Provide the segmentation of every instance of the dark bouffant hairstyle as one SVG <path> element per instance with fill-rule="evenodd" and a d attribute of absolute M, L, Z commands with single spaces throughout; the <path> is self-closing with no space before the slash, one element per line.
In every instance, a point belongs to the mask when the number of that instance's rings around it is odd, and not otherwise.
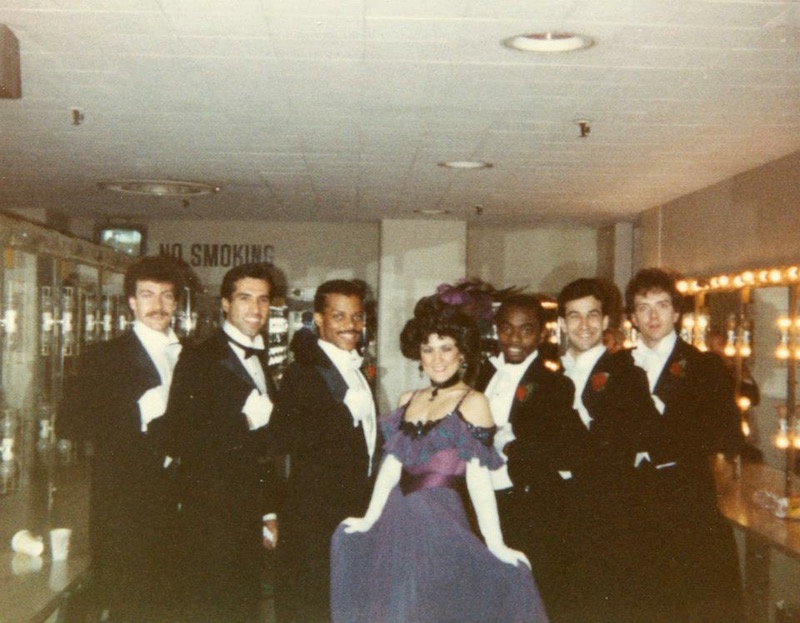
<path fill-rule="evenodd" d="M 418 301 L 414 311 L 414 317 L 407 322 L 400 335 L 401 352 L 405 357 L 416 361 L 420 360 L 420 347 L 427 342 L 431 335 L 453 338 L 459 350 L 464 356 L 467 368 L 463 377 L 466 383 L 470 383 L 476 375 L 480 357 L 480 334 L 475 319 L 457 308 L 440 302 L 436 297 L 427 297 Z"/>
<path fill-rule="evenodd" d="M 636 295 L 645 295 L 652 291 L 662 291 L 667 293 L 670 297 L 675 311 L 681 311 L 681 295 L 677 288 L 678 274 L 665 269 L 652 267 L 639 270 L 629 283 L 625 292 L 626 313 L 632 314 L 634 307 L 634 299 Z"/>
<path fill-rule="evenodd" d="M 508 310 L 513 307 L 522 309 L 531 312 L 534 316 L 540 329 L 543 329 L 545 321 L 544 316 L 544 311 L 540 301 L 536 296 L 530 294 L 517 293 L 508 296 L 504 298 L 502 303 L 496 312 L 494 318 L 496 323 L 501 322 Z"/>
<path fill-rule="evenodd" d="M 268 282 L 271 294 L 274 286 L 271 270 L 268 264 L 264 263 L 250 263 L 248 264 L 242 264 L 231 269 L 224 275 L 220 290 L 221 298 L 230 301 L 237 284 L 241 279 L 248 278 L 262 280 Z"/>
<path fill-rule="evenodd" d="M 173 285 L 176 299 L 180 299 L 183 294 L 185 280 L 183 271 L 175 259 L 165 256 L 144 256 L 129 266 L 124 276 L 124 290 L 126 298 L 135 297 L 136 293 L 136 285 L 138 281 L 152 281 L 158 283 L 169 283 Z"/>
<path fill-rule="evenodd" d="M 558 297 L 558 316 L 564 318 L 566 311 L 566 304 L 572 301 L 590 296 L 594 297 L 600 301 L 603 315 L 609 315 L 609 304 L 607 287 L 601 280 L 594 278 L 580 278 L 566 285 L 561 291 Z"/>
<path fill-rule="evenodd" d="M 330 294 L 338 294 L 346 296 L 357 296 L 363 303 L 365 296 L 365 288 L 363 284 L 355 281 L 340 279 L 326 281 L 320 285 L 315 292 L 314 301 L 314 313 L 324 313 L 327 296 Z"/>

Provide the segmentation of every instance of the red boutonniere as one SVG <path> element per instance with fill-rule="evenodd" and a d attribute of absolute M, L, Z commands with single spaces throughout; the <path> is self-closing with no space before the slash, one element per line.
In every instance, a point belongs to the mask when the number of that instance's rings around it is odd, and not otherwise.
<path fill-rule="evenodd" d="M 669 373 L 676 377 L 681 378 L 685 377 L 687 362 L 684 358 L 683 360 L 673 362 L 669 367 Z"/>
<path fill-rule="evenodd" d="M 535 388 L 535 386 L 532 382 L 527 384 L 518 386 L 515 392 L 515 399 L 519 402 L 523 402 L 527 401 Z"/>
<path fill-rule="evenodd" d="M 375 363 L 371 363 L 363 367 L 362 372 L 368 381 L 370 382 L 374 381 L 377 375 L 377 369 Z"/>
<path fill-rule="evenodd" d="M 590 386 L 593 391 L 598 392 L 604 390 L 608 380 L 609 376 L 610 376 L 608 372 L 598 372 L 590 377 Z"/>

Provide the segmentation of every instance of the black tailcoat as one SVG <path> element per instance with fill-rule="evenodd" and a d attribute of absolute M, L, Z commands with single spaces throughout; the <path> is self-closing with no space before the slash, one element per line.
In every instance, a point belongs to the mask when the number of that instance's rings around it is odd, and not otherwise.
<path fill-rule="evenodd" d="M 343 402 L 348 386 L 336 367 L 315 340 L 295 352 L 295 360 L 284 373 L 276 407 L 275 432 L 283 452 L 289 455 L 290 465 L 286 492 L 280 508 L 281 528 L 279 589 L 277 600 L 279 622 L 324 621 L 329 617 L 329 576 L 330 540 L 338 524 L 348 516 L 362 516 L 366 510 L 371 488 L 371 480 L 368 476 L 369 457 L 362 425 L 354 426 L 350 411 Z"/>
<path fill-rule="evenodd" d="M 96 345 L 81 359 L 77 376 L 66 383 L 65 394 L 56 422 L 58 437 L 90 442 L 92 446 L 89 526 L 91 563 L 102 606 L 110 608 L 117 620 L 149 620 L 163 601 L 172 599 L 168 566 L 174 553 L 171 547 L 176 524 L 177 508 L 161 442 L 163 417 L 150 422 L 147 433 L 143 433 L 137 401 L 147 390 L 162 384 L 157 369 L 136 334 L 131 332 L 112 341 Z"/>
<path fill-rule="evenodd" d="M 170 440 L 170 451 L 181 459 L 183 519 L 185 527 L 186 575 L 190 612 L 197 612 L 203 621 L 247 621 L 254 617 L 260 593 L 265 551 L 262 544 L 262 515 L 276 510 L 272 464 L 271 424 L 251 431 L 242 409 L 247 399 L 256 386 L 235 352 L 230 347 L 225 332 L 220 329 L 199 346 L 185 349 L 175 369 L 168 408 L 165 418 Z M 274 400 L 276 392 L 268 374 L 264 355 L 260 356 L 266 379 L 268 395 Z"/>
<path fill-rule="evenodd" d="M 714 476 L 709 461 L 717 451 L 735 455 L 743 445 L 739 413 L 735 403 L 732 379 L 717 356 L 699 351 L 679 338 L 658 379 L 653 393 L 662 400 L 666 408 L 649 433 L 653 465 L 661 465 L 662 469 L 650 469 L 646 474 L 645 505 L 643 523 L 650 529 L 653 581 L 647 592 L 654 600 L 652 607 L 664 621 L 742 621 L 741 590 L 736 549 L 731 527 L 718 511 Z"/>
<path fill-rule="evenodd" d="M 540 354 L 524 373 L 516 389 L 508 419 L 516 438 L 504 448 L 508 458 L 508 472 L 513 485 L 513 491 L 498 494 L 498 506 L 504 538 L 509 546 L 520 549 L 529 557 L 535 578 L 552 621 L 558 621 L 560 612 L 565 609 L 572 596 L 566 594 L 564 581 L 569 558 L 564 544 L 568 536 L 564 522 L 564 513 L 573 488 L 573 483 L 558 474 L 577 469 L 580 454 L 573 449 L 585 443 L 586 429 L 573 409 L 574 387 L 570 379 L 546 366 Z M 487 362 L 480 372 L 476 387 L 483 391 L 497 370 Z"/>
<path fill-rule="evenodd" d="M 571 548 L 572 615 L 569 620 L 617 623 L 637 621 L 638 606 L 634 603 L 629 588 L 632 575 L 639 572 L 638 562 L 642 556 L 638 534 L 636 509 L 641 505 L 634 466 L 637 453 L 647 450 L 648 433 L 659 414 L 651 401 L 646 373 L 635 365 L 630 351 L 624 350 L 613 354 L 605 351 L 594 365 L 582 390 L 581 400 L 592 419 L 583 439 L 573 450 L 582 457 L 575 469 L 573 494 L 563 515 Z"/>

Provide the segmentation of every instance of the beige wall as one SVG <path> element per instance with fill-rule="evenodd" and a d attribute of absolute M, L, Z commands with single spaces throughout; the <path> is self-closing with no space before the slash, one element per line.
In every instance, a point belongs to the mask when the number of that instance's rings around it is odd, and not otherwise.
<path fill-rule="evenodd" d="M 379 240 L 379 223 L 314 223 L 227 221 L 152 221 L 148 227 L 148 253 L 158 253 L 160 244 L 179 243 L 183 245 L 184 259 L 188 261 L 188 245 L 193 243 L 206 244 L 227 244 L 272 245 L 275 251 L 275 264 L 283 273 L 289 288 L 315 288 L 325 280 L 336 278 L 355 278 L 365 280 L 375 291 L 378 280 Z M 216 289 L 230 266 L 194 267 L 204 286 Z"/>
<path fill-rule="evenodd" d="M 663 265 L 688 274 L 712 274 L 716 272 L 794 263 L 800 260 L 800 152 L 741 174 L 720 183 L 643 213 L 640 222 L 643 265 Z"/>
<path fill-rule="evenodd" d="M 420 377 L 416 362 L 405 359 L 399 349 L 399 336 L 407 320 L 412 317 L 415 304 L 422 296 L 430 296 L 441 283 L 452 283 L 465 276 L 466 223 L 462 221 L 410 220 L 384 220 L 381 225 L 381 270 L 378 311 L 379 327 L 378 351 L 379 379 L 378 395 L 381 411 L 385 412 L 396 405 L 403 391 L 428 385 Z"/>
<path fill-rule="evenodd" d="M 577 278 L 597 275 L 598 265 L 598 233 L 596 229 L 585 227 L 484 226 L 471 226 L 467 233 L 467 276 L 480 278 L 498 287 L 516 286 L 532 291 L 557 294 L 564 285 Z"/>

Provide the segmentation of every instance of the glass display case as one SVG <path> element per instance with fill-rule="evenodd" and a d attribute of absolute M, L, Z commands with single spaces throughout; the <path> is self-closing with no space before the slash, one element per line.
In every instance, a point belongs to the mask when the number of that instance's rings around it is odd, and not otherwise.
<path fill-rule="evenodd" d="M 0 538 L 11 537 L 5 531 L 23 526 L 40 533 L 59 519 L 54 516 L 61 488 L 65 496 L 76 478 L 71 471 L 81 464 L 83 449 L 73 448 L 70 441 L 55 439 L 55 421 L 65 379 L 76 372 L 77 357 L 94 342 L 110 339 L 127 328 L 128 322 L 122 287 L 125 269 L 131 260 L 123 254 L 9 215 L 0 214 L 0 247 L 3 251 L 0 266 L 0 513 Z"/>

